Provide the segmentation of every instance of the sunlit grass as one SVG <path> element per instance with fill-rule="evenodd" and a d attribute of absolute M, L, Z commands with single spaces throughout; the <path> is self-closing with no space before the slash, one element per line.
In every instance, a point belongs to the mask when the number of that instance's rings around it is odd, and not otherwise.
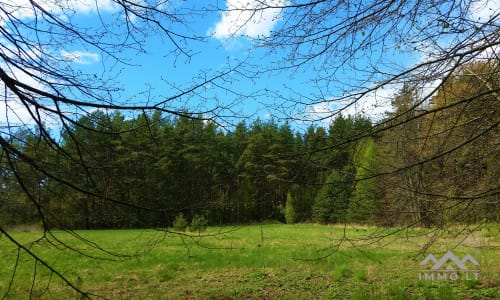
<path fill-rule="evenodd" d="M 155 230 L 113 230 L 77 231 L 75 235 L 61 231 L 55 231 L 45 239 L 32 243 L 42 236 L 42 232 L 13 232 L 14 236 L 81 289 L 90 293 L 114 299 L 177 299 L 181 298 L 270 299 L 278 298 L 291 299 L 343 298 L 364 299 L 431 299 L 494 298 L 500 296 L 496 288 L 500 282 L 500 260 L 496 252 L 500 239 L 496 225 L 490 225 L 466 238 L 451 231 L 443 232 L 424 229 L 399 230 L 388 228 L 353 226 L 326 226 L 305 224 L 291 225 L 274 224 L 231 227 L 212 227 L 202 234 L 179 234 Z M 17 259 L 18 263 L 9 294 L 11 299 L 25 298 L 31 292 L 35 298 L 64 299 L 78 296 L 53 274 L 37 262 L 21 251 L 18 258 L 18 251 L 2 236 L 0 242 L 0 298 L 5 294 L 10 283 Z M 419 263 L 428 252 L 439 256 L 450 249 L 459 257 L 469 253 L 480 262 L 481 276 L 477 282 L 426 282 L 418 280 Z M 440 238 L 423 254 L 422 249 L 436 233 Z"/>

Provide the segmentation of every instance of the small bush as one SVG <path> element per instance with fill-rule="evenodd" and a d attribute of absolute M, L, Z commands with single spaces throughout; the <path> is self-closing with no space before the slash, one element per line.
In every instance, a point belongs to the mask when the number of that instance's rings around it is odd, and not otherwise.
<path fill-rule="evenodd" d="M 356 279 L 358 281 L 366 281 L 367 279 L 367 274 L 366 270 L 361 270 L 357 271 L 354 275 L 354 279 Z"/>
<path fill-rule="evenodd" d="M 447 285 L 442 285 L 440 286 L 439 286 L 437 295 L 439 299 L 448 300 L 452 300 L 457 299 L 454 294 L 453 289 L 451 286 Z"/>
<path fill-rule="evenodd" d="M 175 218 L 173 224 L 173 226 L 174 230 L 179 231 L 185 231 L 188 226 L 188 224 L 186 220 L 183 215 L 183 213 L 179 213 Z"/>
<path fill-rule="evenodd" d="M 336 280 L 341 280 L 350 278 L 352 275 L 352 271 L 350 266 L 344 265 L 340 265 L 334 269 L 333 278 Z"/>
<path fill-rule="evenodd" d="M 205 231 L 208 223 L 208 220 L 202 215 L 198 215 L 197 213 L 192 219 L 190 227 L 190 231 L 195 231 L 200 232 Z"/>

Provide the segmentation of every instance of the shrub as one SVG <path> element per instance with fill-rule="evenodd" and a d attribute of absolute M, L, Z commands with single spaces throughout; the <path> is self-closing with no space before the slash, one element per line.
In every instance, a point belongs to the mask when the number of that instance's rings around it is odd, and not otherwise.
<path fill-rule="evenodd" d="M 197 213 L 192 219 L 190 227 L 190 231 L 195 231 L 200 232 L 205 231 L 208 223 L 208 220 L 202 215 L 198 215 Z"/>
<path fill-rule="evenodd" d="M 184 217 L 182 212 L 176 216 L 174 220 L 173 225 L 174 230 L 179 231 L 185 231 L 188 225 L 188 224 L 185 218 Z"/>

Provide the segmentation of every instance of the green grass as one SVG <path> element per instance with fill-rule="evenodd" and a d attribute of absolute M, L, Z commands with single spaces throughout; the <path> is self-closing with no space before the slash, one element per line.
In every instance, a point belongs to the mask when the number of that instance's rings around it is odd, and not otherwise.
<path fill-rule="evenodd" d="M 150 230 L 118 230 L 76 231 L 78 235 L 96 244 L 87 244 L 77 237 L 61 231 L 55 231 L 52 237 L 32 243 L 41 237 L 41 232 L 12 232 L 13 236 L 53 266 L 80 288 L 91 293 L 114 299 L 465 299 L 494 299 L 500 297 L 500 259 L 497 253 L 500 240 L 498 225 L 492 224 L 468 237 L 454 236 L 455 231 L 438 232 L 439 239 L 428 251 L 439 257 L 448 250 L 452 250 L 459 258 L 468 253 L 479 261 L 481 273 L 478 281 L 432 282 L 418 280 L 419 263 L 424 257 L 418 253 L 436 232 L 422 229 L 402 230 L 368 227 L 270 224 L 235 227 L 210 227 L 202 238 L 196 234 L 189 236 Z M 0 239 L 0 299 L 5 294 L 10 283 L 17 259 L 18 264 L 7 299 L 25 299 L 31 292 L 34 298 L 51 299 L 77 298 L 77 294 L 43 266 L 21 251 L 17 258 L 17 250 L 3 235 Z M 96 250 L 95 245 L 102 247 L 106 252 Z M 63 241 L 68 247 L 64 247 L 57 240 Z M 455 247 L 462 240 L 461 246 Z"/>

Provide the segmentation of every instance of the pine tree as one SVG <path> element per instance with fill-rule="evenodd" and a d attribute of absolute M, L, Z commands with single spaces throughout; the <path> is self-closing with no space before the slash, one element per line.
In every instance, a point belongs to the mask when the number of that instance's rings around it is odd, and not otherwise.
<path fill-rule="evenodd" d="M 352 191 L 352 171 L 349 166 L 342 169 L 341 171 L 335 170 L 331 172 L 323 186 L 316 197 L 312 210 L 313 216 L 312 214 L 313 221 L 323 223 L 341 223 L 347 221 L 347 212 Z"/>
<path fill-rule="evenodd" d="M 355 187 L 351 199 L 350 198 L 347 218 L 349 222 L 362 223 L 373 223 L 376 210 L 376 190 L 373 178 L 368 178 L 376 173 L 375 167 L 376 159 L 376 145 L 372 137 L 364 140 L 359 144 L 358 149 L 354 157 L 355 169 L 356 173 L 355 180 L 356 178 Z"/>

